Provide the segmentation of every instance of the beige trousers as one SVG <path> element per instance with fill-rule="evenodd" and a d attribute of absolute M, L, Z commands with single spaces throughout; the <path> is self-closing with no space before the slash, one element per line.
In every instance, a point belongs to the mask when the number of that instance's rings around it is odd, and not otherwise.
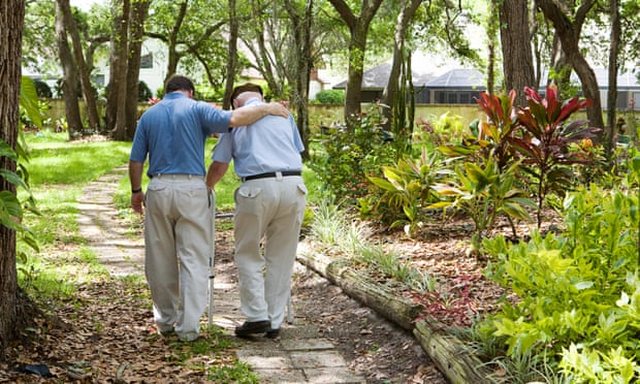
<path fill-rule="evenodd" d="M 208 190 L 203 177 L 184 175 L 160 175 L 152 178 L 146 193 L 145 232 L 145 272 L 152 296 L 155 322 L 161 331 L 175 330 L 181 340 L 193 340 L 199 336 L 199 320 L 207 305 L 208 273 L 209 259 L 213 257 L 213 217 L 214 197 Z"/>
<path fill-rule="evenodd" d="M 276 178 L 257 179 L 244 182 L 235 192 L 236 209 L 234 234 L 235 238 L 235 259 L 238 270 L 241 305 L 241 311 L 249 321 L 271 320 L 271 328 L 278 329 L 283 322 L 286 306 L 290 296 L 291 278 L 306 200 L 306 188 L 300 176 L 280 176 Z M 260 243 L 264 235 L 264 254 L 261 254 Z"/>

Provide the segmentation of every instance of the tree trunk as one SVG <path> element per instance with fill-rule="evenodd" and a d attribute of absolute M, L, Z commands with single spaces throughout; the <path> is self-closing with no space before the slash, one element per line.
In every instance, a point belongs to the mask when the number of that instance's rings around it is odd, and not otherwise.
<path fill-rule="evenodd" d="M 398 16 L 395 27 L 393 55 L 392 64 L 388 81 L 382 96 L 382 102 L 385 106 L 383 109 L 383 116 L 387 119 L 385 124 L 388 131 L 391 127 L 391 122 L 393 119 L 393 107 L 399 83 L 400 69 L 405 56 L 403 52 L 406 38 L 407 28 L 411 27 L 411 21 L 423 0 L 405 0 Z M 406 95 L 400 95 L 400 97 L 406 97 Z"/>
<path fill-rule="evenodd" d="M 607 126 L 605 138 L 605 157 L 611 165 L 613 162 L 613 154 L 615 146 L 616 126 L 617 90 L 618 58 L 621 35 L 621 26 L 619 6 L 618 0 L 610 0 L 610 16 L 611 20 L 610 43 L 608 71 L 607 116 Z"/>
<path fill-rule="evenodd" d="M 139 80 L 141 54 L 144 32 L 144 23 L 147 16 L 150 3 L 150 0 L 138 0 L 133 3 L 129 19 L 129 36 L 127 68 L 127 74 L 125 112 L 126 117 L 125 124 L 126 126 L 124 140 L 132 140 L 134 136 L 137 124 Z"/>
<path fill-rule="evenodd" d="M 167 81 L 176 73 L 177 67 L 180 57 L 180 55 L 177 51 L 177 44 L 178 34 L 181 28 L 187 13 L 188 5 L 188 1 L 183 1 L 180 5 L 180 7 L 176 21 L 169 36 L 167 44 L 168 48 L 168 54 L 167 73 L 164 80 L 164 84 L 166 85 Z"/>
<path fill-rule="evenodd" d="M 83 128 L 78 100 L 78 88 L 79 82 L 76 63 L 74 61 L 71 50 L 68 43 L 68 39 L 63 20 L 64 19 L 63 12 L 59 3 L 57 1 L 56 6 L 55 28 L 58 52 L 63 72 L 63 82 L 62 86 L 65 105 L 65 113 L 68 129 L 69 139 L 73 140 L 81 136 L 84 128 Z"/>
<path fill-rule="evenodd" d="M 99 119 L 97 105 L 96 94 L 90 80 L 91 68 L 86 64 L 79 32 L 75 20 L 72 15 L 69 0 L 57 0 L 58 6 L 62 14 L 62 20 L 65 28 L 68 32 L 72 42 L 74 56 L 80 77 L 80 81 L 88 119 L 89 127 L 94 133 L 99 131 Z"/>
<path fill-rule="evenodd" d="M 308 158 L 308 149 L 310 132 L 309 123 L 308 105 L 310 73 L 313 65 L 311 54 L 311 39 L 312 17 L 314 2 L 313 0 L 306 0 L 303 12 L 299 12 L 294 4 L 289 0 L 285 1 L 285 7 L 292 23 L 295 48 L 294 52 L 296 59 L 293 72 L 293 80 L 294 84 L 292 98 L 293 104 L 296 110 L 296 123 L 306 150 L 302 154 L 304 159 Z"/>
<path fill-rule="evenodd" d="M 5 0 L 0 2 L 0 58 L 0 112 L 0 139 L 7 143 L 11 148 L 15 149 L 18 135 L 19 113 L 19 94 L 21 74 L 21 49 L 25 7 L 24 0 Z M 17 302 L 16 241 L 16 232 L 0 224 L 0 353 L 7 344 L 16 334 L 17 316 Z M 15 171 L 16 163 L 4 155 L 0 160 L 0 169 Z M 15 195 L 15 186 L 0 176 L 0 191 L 7 191 Z"/>
<path fill-rule="evenodd" d="M 113 3 L 114 25 L 110 56 L 110 79 L 108 87 L 108 99 L 107 104 L 108 121 L 111 125 L 111 135 L 116 140 L 126 140 L 126 111 L 125 107 L 127 87 L 128 49 L 129 16 L 130 12 L 130 0 L 115 0 Z"/>
<path fill-rule="evenodd" d="M 229 30 L 228 53 L 228 58 L 226 70 L 225 89 L 223 100 L 223 109 L 228 110 L 231 106 L 231 96 L 234 86 L 235 77 L 237 69 L 238 53 L 237 47 L 239 32 L 239 21 L 237 15 L 237 11 L 236 0 L 228 0 L 229 12 Z"/>
<path fill-rule="evenodd" d="M 494 95 L 495 83 L 496 48 L 497 42 L 497 31 L 499 20 L 497 6 L 494 2 L 490 2 L 490 13 L 487 22 L 486 30 L 488 43 L 487 83 L 487 92 Z"/>
<path fill-rule="evenodd" d="M 516 0 L 514 1 L 505 1 L 501 2 L 499 11 L 500 25 L 500 33 L 503 58 L 503 69 L 505 81 L 505 90 L 515 89 L 518 95 L 515 102 L 517 106 L 526 106 L 526 99 L 523 91 L 525 86 L 531 87 L 535 86 L 535 81 L 529 24 L 527 0 Z"/>
<path fill-rule="evenodd" d="M 587 110 L 587 116 L 591 126 L 599 128 L 604 128 L 601 103 L 597 81 L 594 72 L 580 51 L 578 41 L 578 31 L 576 27 L 566 15 L 561 10 L 553 0 L 536 0 L 536 2 L 544 14 L 546 18 L 552 22 L 560 40 L 563 51 L 567 57 L 568 62 L 571 64 L 580 79 L 584 96 L 592 102 L 591 106 Z M 595 4 L 595 0 L 588 0 L 579 8 L 586 14 L 589 8 Z M 577 16 L 575 20 L 580 20 Z"/>
<path fill-rule="evenodd" d="M 362 26 L 358 26 L 352 34 L 349 46 L 349 53 L 348 76 L 345 95 L 345 102 L 344 119 L 349 127 L 355 118 L 359 118 L 361 114 L 361 96 L 364 67 L 364 60 L 366 49 L 366 41 L 367 31 L 362 29 Z"/>
<path fill-rule="evenodd" d="M 361 94 L 367 36 L 370 23 L 380 7 L 382 0 L 362 0 L 360 15 L 357 18 L 344 0 L 329 0 L 340 16 L 349 28 L 350 32 L 349 54 L 348 77 L 345 98 L 345 103 L 344 118 L 347 126 L 351 126 L 354 122 L 353 118 L 359 118 L 361 113 Z"/>

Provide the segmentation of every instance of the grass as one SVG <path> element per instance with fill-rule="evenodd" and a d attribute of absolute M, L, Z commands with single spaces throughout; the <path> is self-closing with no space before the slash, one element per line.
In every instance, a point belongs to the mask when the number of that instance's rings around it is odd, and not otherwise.
<path fill-rule="evenodd" d="M 362 262 L 369 267 L 374 267 L 388 276 L 420 292 L 434 291 L 436 287 L 436 280 L 431 276 L 411 267 L 405 265 L 397 254 L 384 250 L 381 245 L 373 244 L 368 241 L 370 234 L 366 226 L 358 222 L 350 222 L 335 204 L 326 201 L 319 204 L 316 209 L 310 232 L 311 237 L 323 245 L 339 251 L 356 262 Z"/>
<path fill-rule="evenodd" d="M 27 134 L 26 138 L 31 151 L 31 159 L 28 165 L 31 191 L 36 199 L 39 215 L 29 212 L 25 214 L 24 222 L 36 235 L 41 251 L 37 253 L 22 242 L 17 243 L 17 252 L 22 255 L 17 264 L 20 285 L 28 295 L 47 307 L 58 301 L 74 300 L 78 285 L 111 279 L 107 271 L 79 233 L 77 202 L 86 184 L 117 167 L 127 163 L 131 143 L 105 141 L 95 142 L 68 142 L 65 134 L 42 133 L 36 134 Z M 193 343 L 174 342 L 170 346 L 173 360 L 191 369 L 199 371 L 215 382 L 258 383 L 258 378 L 247 365 L 238 361 L 229 350 L 235 347 L 234 338 L 224 335 L 219 327 L 205 327 L 202 331 L 205 337 Z M 129 295 L 137 295 L 151 306 L 150 295 L 146 288 L 139 293 L 141 284 L 147 286 L 143 276 L 118 277 L 125 285 L 124 291 Z M 219 202 L 223 208 L 231 207 L 233 203 L 233 191 L 239 183 L 233 172 L 229 172 L 220 187 Z M 115 200 L 122 211 L 131 214 L 129 209 L 130 187 L 126 173 L 121 180 Z M 99 332 L 104 326 L 97 323 L 94 328 Z M 24 191 L 20 191 L 21 197 L 26 195 Z M 133 231 L 139 236 L 140 230 Z"/>
<path fill-rule="evenodd" d="M 34 251 L 22 242 L 18 242 L 17 247 L 18 254 L 22 255 L 17 264 L 21 286 L 33 297 L 43 298 L 68 298 L 73 295 L 75 283 L 108 276 L 104 267 L 100 265 L 92 251 L 85 246 L 86 242 L 79 234 L 76 203 L 82 193 L 82 188 L 89 182 L 127 161 L 130 144 L 119 142 L 90 142 L 84 141 L 68 142 L 66 134 L 59 134 L 43 131 L 36 134 L 26 134 L 25 138 L 31 151 L 31 157 L 27 167 L 30 177 L 29 181 L 31 190 L 37 202 L 37 207 L 40 214 L 25 213 L 24 223 L 35 233 L 40 247 L 40 254 Z M 25 195 L 25 191 L 19 191 L 21 197 Z"/>
<path fill-rule="evenodd" d="M 236 383 L 255 384 L 259 383 L 258 377 L 251 369 L 248 365 L 235 359 L 231 362 L 228 358 L 228 350 L 237 347 L 237 341 L 232 337 L 227 335 L 217 326 L 207 326 L 202 328 L 201 332 L 204 337 L 192 342 L 182 342 L 177 339 L 172 340 L 169 344 L 172 353 L 169 358 L 177 363 L 187 367 L 192 371 L 201 372 L 207 375 L 208 380 L 218 383 Z M 210 356 L 214 358 L 202 359 L 202 356 Z"/>

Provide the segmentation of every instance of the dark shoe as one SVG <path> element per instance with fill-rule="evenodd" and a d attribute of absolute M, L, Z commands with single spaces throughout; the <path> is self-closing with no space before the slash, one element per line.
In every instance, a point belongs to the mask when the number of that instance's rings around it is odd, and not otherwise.
<path fill-rule="evenodd" d="M 280 333 L 280 329 L 279 328 L 277 329 L 270 329 L 266 331 L 265 336 L 266 337 L 271 339 L 275 339 L 279 337 Z"/>
<path fill-rule="evenodd" d="M 266 320 L 262 321 L 257 321 L 251 322 L 245 321 L 242 325 L 235 328 L 235 335 L 242 337 L 248 336 L 254 334 L 259 334 L 267 332 L 271 329 L 270 325 L 270 321 Z"/>

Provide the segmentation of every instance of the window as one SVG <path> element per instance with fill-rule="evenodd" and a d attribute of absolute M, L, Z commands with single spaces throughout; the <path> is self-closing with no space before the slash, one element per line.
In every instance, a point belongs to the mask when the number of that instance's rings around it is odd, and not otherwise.
<path fill-rule="evenodd" d="M 141 57 L 140 64 L 140 68 L 143 69 L 149 69 L 153 68 L 153 54 L 151 53 L 147 53 L 149 54 L 143 55 Z"/>

